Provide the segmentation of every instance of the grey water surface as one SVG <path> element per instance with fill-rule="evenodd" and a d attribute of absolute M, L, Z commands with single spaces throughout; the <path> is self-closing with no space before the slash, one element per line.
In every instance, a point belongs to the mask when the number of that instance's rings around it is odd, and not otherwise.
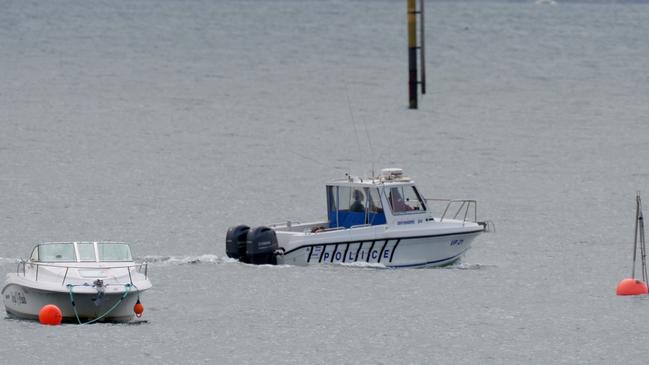
<path fill-rule="evenodd" d="M 0 262 L 2 274 L 15 270 L 15 259 L 27 256 L 34 242 L 62 240 L 115 240 L 132 242 L 136 256 L 148 261 L 154 287 L 143 296 L 144 323 L 47 327 L 28 321 L 0 318 L 0 362 L 4 364 L 41 363 L 254 363 L 633 364 L 646 364 L 649 299 L 614 296 L 617 282 L 630 275 L 635 191 L 649 192 L 649 5 L 641 2 L 561 2 L 554 5 L 523 1 L 427 2 L 428 90 L 417 111 L 407 110 L 406 1 L 227 1 L 4 1 L 0 1 Z M 310 221 L 325 217 L 324 182 L 347 173 L 367 175 L 373 167 L 401 167 L 416 180 L 426 197 L 477 198 L 480 218 L 494 221 L 497 231 L 480 236 L 460 264 L 444 269 L 396 270 L 356 267 L 251 267 L 223 258 L 226 227 L 241 223 L 257 225 L 286 220 Z"/>

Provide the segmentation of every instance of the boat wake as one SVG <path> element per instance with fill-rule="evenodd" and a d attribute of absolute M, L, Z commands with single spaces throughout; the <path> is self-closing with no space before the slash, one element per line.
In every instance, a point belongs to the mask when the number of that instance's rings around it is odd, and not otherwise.
<path fill-rule="evenodd" d="M 205 254 L 194 256 L 178 256 L 150 255 L 138 258 L 138 261 L 142 261 L 152 265 L 186 265 L 191 264 L 195 265 L 200 264 L 243 264 L 239 261 L 225 256 L 220 256 L 213 254 Z M 496 266 L 487 264 L 459 262 L 454 264 L 430 269 L 473 270 L 483 270 L 491 268 Z M 349 263 L 338 263 L 332 266 L 355 268 L 388 269 L 383 263 L 351 262 Z M 295 267 L 292 265 L 276 265 L 279 267 Z M 6 259 L 6 262 L 14 262 L 14 259 Z M 259 265 L 265 267 L 269 267 L 274 265 Z"/>
<path fill-rule="evenodd" d="M 383 269 L 387 268 L 386 266 L 380 263 L 376 263 L 358 262 L 352 262 L 348 263 L 341 263 L 338 265 L 345 267 L 366 268 L 372 268 Z"/>
<path fill-rule="evenodd" d="M 460 262 L 447 266 L 441 268 L 444 269 L 466 270 L 484 270 L 489 268 L 496 267 L 495 265 L 490 265 L 475 263 L 466 263 Z"/>
<path fill-rule="evenodd" d="M 216 255 L 212 254 L 204 254 L 197 256 L 174 256 L 154 255 L 150 255 L 138 258 L 138 261 L 142 261 L 151 264 L 163 264 L 176 265 L 193 264 L 210 263 L 214 264 L 234 262 L 239 262 L 236 260 L 225 257 L 220 257 Z"/>
<path fill-rule="evenodd" d="M 227 264 L 240 263 L 240 261 L 224 256 L 220 256 L 213 254 L 203 254 L 201 255 L 193 256 L 149 255 L 137 258 L 137 261 L 147 262 L 150 265 L 177 265 L 200 264 Z M 438 268 L 439 269 L 470 270 L 483 270 L 495 267 L 495 265 L 490 265 L 475 263 L 468 263 L 461 262 Z M 336 264 L 336 266 L 355 268 L 363 268 L 384 269 L 389 268 L 380 263 L 352 262 L 350 263 L 344 263 Z M 0 264 L 5 264 L 16 263 L 17 259 L 0 257 Z M 294 267 L 291 265 L 276 265 L 280 267 Z M 274 266 L 272 265 L 260 265 L 263 266 Z"/>

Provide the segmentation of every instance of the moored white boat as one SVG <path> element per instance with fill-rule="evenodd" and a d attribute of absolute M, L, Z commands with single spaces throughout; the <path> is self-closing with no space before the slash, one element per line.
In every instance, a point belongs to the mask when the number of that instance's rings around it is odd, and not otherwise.
<path fill-rule="evenodd" d="M 111 242 L 52 242 L 35 245 L 29 260 L 19 260 L 16 272 L 7 274 L 6 284 L 2 290 L 2 295 L 7 313 L 11 316 L 29 319 L 38 319 L 39 312 L 44 305 L 52 304 L 61 309 L 63 320 L 81 323 L 100 321 L 124 322 L 133 319 L 135 305 L 139 300 L 141 293 L 152 286 L 148 276 L 146 263 L 138 264 L 133 261 L 129 245 L 125 243 Z"/>
<path fill-rule="evenodd" d="M 301 265 L 317 263 L 331 263 L 335 264 L 356 263 L 377 264 L 392 268 L 427 267 L 447 265 L 456 261 L 469 249 L 474 238 L 486 229 L 486 223 L 477 221 L 477 202 L 472 200 L 424 199 L 418 190 L 414 181 L 403 175 L 402 169 L 384 169 L 378 177 L 363 178 L 349 176 L 326 185 L 328 214 L 326 221 L 297 224 L 289 223 L 252 228 L 242 225 L 229 228 L 226 238 L 226 252 L 228 256 L 245 262 L 257 264 L 282 264 Z M 441 213 L 437 216 L 431 211 L 436 203 L 442 205 Z"/>

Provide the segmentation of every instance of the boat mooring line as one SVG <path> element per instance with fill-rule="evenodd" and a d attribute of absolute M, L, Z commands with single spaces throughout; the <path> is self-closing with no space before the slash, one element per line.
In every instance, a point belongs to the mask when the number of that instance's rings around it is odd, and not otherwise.
<path fill-rule="evenodd" d="M 314 248 L 314 246 L 311 246 L 310 249 L 307 259 L 307 263 L 309 263 L 311 259 L 311 256 L 313 252 Z"/>
<path fill-rule="evenodd" d="M 115 304 L 107 311 L 101 315 L 93 319 L 86 322 L 81 322 L 76 306 L 73 293 L 73 288 L 76 286 L 85 286 L 83 285 L 76 285 L 68 284 L 67 286 L 69 290 L 70 301 L 76 318 L 79 325 L 91 324 L 96 322 L 102 319 L 110 314 L 117 306 L 121 304 L 124 299 L 128 296 L 131 287 L 137 288 L 135 285 L 128 283 L 124 285 L 124 292 Z"/>

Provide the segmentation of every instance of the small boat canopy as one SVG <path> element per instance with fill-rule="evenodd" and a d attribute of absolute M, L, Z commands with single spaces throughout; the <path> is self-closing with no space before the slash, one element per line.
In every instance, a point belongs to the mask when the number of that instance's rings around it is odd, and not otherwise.
<path fill-rule="evenodd" d="M 376 187 L 328 185 L 327 187 L 329 228 L 343 227 L 348 228 L 358 225 L 378 225 L 386 223 L 386 219 L 380 196 L 380 190 Z"/>
<path fill-rule="evenodd" d="M 337 228 L 342 227 L 347 228 L 360 225 L 379 225 L 386 224 L 386 214 L 399 215 L 426 212 L 426 207 L 412 180 L 404 176 L 401 169 L 384 169 L 380 177 L 363 179 L 356 177 L 349 177 L 344 180 L 334 181 L 326 186 L 329 228 Z"/>

